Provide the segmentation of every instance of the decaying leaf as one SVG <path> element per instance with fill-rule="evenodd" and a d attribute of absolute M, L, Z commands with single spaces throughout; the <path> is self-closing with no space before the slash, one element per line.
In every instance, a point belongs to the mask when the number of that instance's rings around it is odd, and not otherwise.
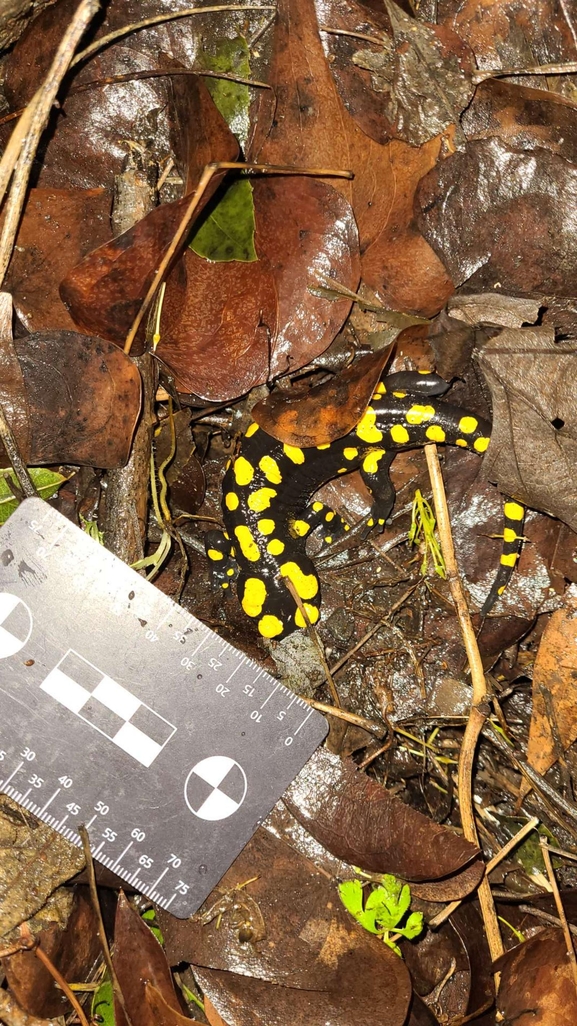
<path fill-rule="evenodd" d="M 326 382 L 294 397 L 292 392 L 280 391 L 273 393 L 253 407 L 252 417 L 269 435 L 291 445 L 304 447 L 330 443 L 347 434 L 358 422 L 369 401 L 389 356 L 389 349 L 364 356 Z"/>
<path fill-rule="evenodd" d="M 396 4 L 385 0 L 384 10 L 361 0 L 329 2 L 318 0 L 317 9 L 320 24 L 349 34 L 323 33 L 325 46 L 332 59 L 330 66 L 347 109 L 367 135 L 381 144 L 397 137 L 414 146 L 419 146 L 458 122 L 461 112 L 467 107 L 474 90 L 464 71 L 472 69 L 472 54 L 452 30 L 434 25 L 429 25 L 410 17 Z M 376 40 L 367 46 L 367 36 Z"/>
<path fill-rule="evenodd" d="M 403 1026 L 412 989 L 405 964 L 376 937 L 367 933 L 349 916 L 339 901 L 336 883 L 284 843 L 260 827 L 197 914 L 188 921 L 178 920 L 166 913 L 158 914 L 171 963 L 191 960 L 202 989 L 218 970 L 218 987 L 208 986 L 208 997 L 228 1023 L 283 1023 L 328 1022 L 348 1026 L 353 1023 L 377 1021 L 383 1006 L 387 1008 L 387 1026 Z M 242 994 L 244 1011 L 236 1004 Z"/>
<path fill-rule="evenodd" d="M 493 426 L 491 444 L 484 461 L 484 471 L 487 478 L 497 484 L 502 493 L 512 496 L 528 506 L 557 517 L 577 531 L 577 348 L 570 343 L 556 342 L 551 328 L 507 329 L 484 346 L 479 355 L 479 363 L 491 390 L 493 406 Z"/>
<path fill-rule="evenodd" d="M 351 760 L 341 760 L 324 749 L 317 752 L 286 791 L 283 799 L 295 817 L 331 852 L 351 864 L 372 872 L 390 873 L 410 881 L 435 880 L 456 872 L 472 860 L 478 852 L 474 845 L 407 806 L 367 775 L 359 771 Z"/>
<path fill-rule="evenodd" d="M 540 642 L 533 673 L 533 695 L 532 712 L 527 753 L 529 763 L 543 775 L 568 746 L 577 739 L 577 589 L 573 584 L 567 591 L 565 597 L 565 607 L 553 613 L 545 629 Z"/>
<path fill-rule="evenodd" d="M 502 973 L 498 999 L 498 1015 L 502 1023 L 513 1023 L 518 1026 L 573 1026 L 577 1018 L 577 994 L 571 964 L 568 957 L 565 939 L 560 929 L 546 928 L 503 955 L 494 965 Z"/>
<path fill-rule="evenodd" d="M 540 304 L 535 300 L 506 296 L 493 292 L 468 295 L 462 293 L 451 298 L 448 303 L 448 312 L 450 317 L 470 325 L 485 325 L 512 328 L 520 328 L 525 324 L 534 324 L 537 320 L 539 314 Z"/>
<path fill-rule="evenodd" d="M 14 340 L 14 349 L 22 371 L 25 393 L 20 399 L 28 404 L 28 427 L 30 434 L 29 462 L 33 465 L 67 463 L 109 468 L 123 465 L 128 458 L 141 403 L 141 384 L 139 372 L 127 356 L 109 342 L 68 331 L 38 333 Z"/>
<path fill-rule="evenodd" d="M 420 183 L 416 199 L 418 228 L 443 262 L 455 284 L 467 283 L 471 290 L 499 289 L 517 294 L 575 298 L 577 294 L 577 227 L 574 219 L 565 215 L 577 205 L 577 166 L 545 149 L 522 151 L 511 148 L 497 138 L 469 142 L 465 148 L 438 164 Z"/>

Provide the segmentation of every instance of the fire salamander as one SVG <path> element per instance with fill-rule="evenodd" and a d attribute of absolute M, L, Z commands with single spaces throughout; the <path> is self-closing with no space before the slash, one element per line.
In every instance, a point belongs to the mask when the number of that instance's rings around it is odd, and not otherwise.
<path fill-rule="evenodd" d="M 358 469 L 374 500 L 366 527 L 382 529 L 393 508 L 395 495 L 388 471 L 397 452 L 421 447 L 430 442 L 454 445 L 482 455 L 490 443 L 490 424 L 456 406 L 436 401 L 450 386 L 436 374 L 425 372 L 401 372 L 390 375 L 380 382 L 360 422 L 348 435 L 332 443 L 302 449 L 277 441 L 252 422 L 245 433 L 239 453 L 228 468 L 223 481 L 223 513 L 226 532 L 210 531 L 204 538 L 214 577 L 225 589 L 236 579 L 239 600 L 245 613 L 255 621 L 262 637 L 279 640 L 307 624 L 282 578 L 290 578 L 312 625 L 320 619 L 320 580 L 305 550 L 306 537 L 321 524 L 328 545 L 338 532 L 350 530 L 348 525 L 322 502 L 309 502 L 316 491 L 329 480 Z M 497 576 L 481 611 L 484 616 L 503 592 L 515 566 L 521 548 L 524 507 L 513 501 L 505 502 L 504 544 Z"/>

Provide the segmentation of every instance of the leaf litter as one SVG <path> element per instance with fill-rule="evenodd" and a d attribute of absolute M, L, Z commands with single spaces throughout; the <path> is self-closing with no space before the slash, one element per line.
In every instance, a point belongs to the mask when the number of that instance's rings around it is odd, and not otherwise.
<path fill-rule="evenodd" d="M 463 726 L 470 709 L 470 688 L 448 584 L 409 549 L 415 493 L 431 494 L 421 452 L 401 453 L 391 471 L 397 498 L 392 520 L 378 536 L 366 537 L 367 493 L 354 474 L 320 493 L 347 521 L 351 536 L 328 549 L 314 537 L 323 590 L 322 640 L 342 708 L 331 708 L 331 750 L 319 751 L 286 793 L 275 823 L 260 827 L 198 914 L 185 923 L 161 913 L 162 945 L 114 880 L 102 878 L 101 897 L 125 1008 L 99 966 L 94 910 L 74 877 L 81 854 L 4 798 L 0 814 L 4 990 L 0 1018 L 21 1026 L 27 1014 L 46 1020 L 70 1006 L 25 940 L 27 924 L 67 980 L 93 982 L 93 1012 L 107 1022 L 175 1025 L 205 1015 L 214 1024 L 387 1022 L 387 1026 L 506 1021 L 573 1022 L 573 980 L 564 933 L 535 914 L 528 928 L 516 913 L 513 880 L 528 894 L 554 886 L 537 856 L 513 849 L 489 879 L 499 905 L 504 956 L 492 966 L 476 897 L 485 864 L 534 813 L 559 853 L 555 866 L 570 923 L 575 921 L 573 791 L 575 726 L 572 669 L 575 570 L 574 495 L 575 269 L 574 265 L 575 89 L 572 74 L 480 80 L 476 69 L 506 70 L 574 59 L 574 36 L 562 4 L 546 2 L 546 19 L 513 3 L 422 3 L 416 16 L 405 7 L 338 0 L 280 0 L 277 11 L 208 13 L 129 33 L 71 70 L 43 138 L 4 288 L 13 298 L 17 321 L 0 342 L 0 403 L 38 491 L 73 519 L 103 507 L 102 471 L 127 461 L 141 402 L 140 373 L 121 349 L 206 165 L 217 160 L 284 165 L 283 176 L 216 173 L 191 227 L 192 245 L 173 254 L 162 303 L 138 337 L 133 356 L 154 335 L 158 368 L 156 468 L 169 461 L 168 496 L 192 566 L 182 603 L 276 673 L 327 706 L 317 652 L 305 637 L 292 661 L 254 641 L 233 597 L 223 603 L 211 594 L 200 555 L 203 518 L 219 519 L 220 475 L 251 415 L 269 434 L 292 446 L 327 445 L 354 428 L 383 372 L 419 369 L 458 377 L 450 400 L 493 420 L 492 443 L 482 466 L 466 452 L 447 452 L 445 470 L 454 539 L 475 616 L 500 560 L 500 492 L 530 506 L 525 549 L 512 585 L 479 632 L 479 647 L 490 688 L 491 723 L 538 774 L 531 789 L 487 737 L 480 739 L 473 785 L 480 848 L 464 837 Z M 9 110 L 22 108 L 39 86 L 76 4 L 61 0 L 32 19 L 2 66 Z M 120 236 L 109 219 L 118 178 L 130 146 L 147 157 L 152 192 L 161 180 L 160 204 Z M 96 31 L 98 37 L 163 7 L 110 0 Z M 20 482 L 5 454 L 0 508 L 20 500 Z M 442 907 L 472 895 L 441 928 L 429 927 Z M 320 175 L 292 176 L 286 167 L 319 169 Z M 179 404 L 172 431 L 167 397 Z M 174 556 L 159 581 L 169 589 Z M 402 331 L 408 314 L 427 321 Z M 551 804 L 550 786 L 566 804 Z"/>

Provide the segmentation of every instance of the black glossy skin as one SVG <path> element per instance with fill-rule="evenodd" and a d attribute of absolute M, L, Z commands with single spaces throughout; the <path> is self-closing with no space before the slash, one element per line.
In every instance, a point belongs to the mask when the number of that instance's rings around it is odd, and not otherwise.
<path fill-rule="evenodd" d="M 323 483 L 358 468 L 374 499 L 368 526 L 382 527 L 393 509 L 395 497 L 388 468 L 399 451 L 421 447 L 431 441 L 458 446 L 480 455 L 489 447 L 490 423 L 436 398 L 449 387 L 438 375 L 404 372 L 390 376 L 380 383 L 361 422 L 347 436 L 328 445 L 304 449 L 283 445 L 252 423 L 242 441 L 240 452 L 223 479 L 223 508 L 226 536 L 211 531 L 207 537 L 207 552 L 224 588 L 238 573 L 237 592 L 245 613 L 255 619 L 261 635 L 279 640 L 306 623 L 282 577 L 289 577 L 302 601 L 311 624 L 319 619 L 320 585 L 313 563 L 305 552 L 306 536 L 320 523 L 324 524 L 327 542 L 343 521 L 320 503 L 309 504 L 312 496 Z M 509 529 L 503 553 L 511 552 L 501 569 L 483 609 L 485 614 L 501 592 L 511 574 L 522 539 L 515 531 L 522 526 L 522 507 L 508 503 L 515 516 L 505 519 Z"/>

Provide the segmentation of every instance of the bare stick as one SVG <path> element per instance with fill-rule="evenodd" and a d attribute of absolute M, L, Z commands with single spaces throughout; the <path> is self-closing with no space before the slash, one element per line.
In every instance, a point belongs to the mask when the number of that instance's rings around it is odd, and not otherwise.
<path fill-rule="evenodd" d="M 98 895 L 93 862 L 88 833 L 85 825 L 81 824 L 78 829 L 82 842 L 86 863 L 86 867 L 92 904 L 97 918 L 98 932 L 104 958 L 110 977 L 114 994 L 126 1018 L 128 1026 L 133 1026 L 131 1019 L 127 1010 L 121 987 L 113 964 L 104 926 Z"/>
<path fill-rule="evenodd" d="M 289 166 L 258 164 L 244 164 L 240 162 L 222 162 L 211 163 L 205 166 L 198 185 L 180 222 L 170 245 L 161 261 L 151 284 L 127 336 L 124 347 L 124 353 L 129 354 L 135 337 L 158 288 L 161 283 L 176 252 L 193 222 L 197 208 L 212 178 L 218 171 L 236 169 L 263 172 L 275 174 L 308 175 L 326 177 L 330 176 L 348 178 L 353 178 L 352 172 L 327 169 L 302 169 Z"/>
<path fill-rule="evenodd" d="M 82 0 L 65 32 L 45 80 L 30 102 L 26 111 L 13 133 L 21 143 L 16 154 L 12 152 L 10 160 L 0 172 L 0 186 L 6 177 L 5 191 L 9 178 L 8 170 L 11 160 L 15 158 L 13 185 L 4 211 L 4 221 L 0 238 L 0 285 L 3 280 L 9 263 L 26 195 L 33 160 L 43 131 L 48 121 L 60 84 L 70 65 L 75 50 L 81 38 L 100 5 L 99 0 Z"/>
<path fill-rule="evenodd" d="M 577 72 L 577 62 L 570 62 L 568 63 L 536 65 L 523 67 L 513 67 L 496 69 L 487 69 L 474 73 L 471 78 L 473 84 L 478 84 L 490 78 L 497 78 L 507 76 L 538 75 L 573 74 Z"/>
<path fill-rule="evenodd" d="M 82 1026 L 90 1026 L 81 1005 L 65 979 L 38 943 L 34 949 L 35 955 L 42 963 L 48 971 L 62 991 L 74 1009 Z"/>
<path fill-rule="evenodd" d="M 204 7 L 193 7 L 174 12 L 166 13 L 151 17 L 122 27 L 97 40 L 78 54 L 70 66 L 73 67 L 90 56 L 117 40 L 142 29 L 166 22 L 197 14 L 207 14 L 233 11 L 262 10 L 276 10 L 275 5 L 246 4 L 248 5 L 223 5 Z"/>
<path fill-rule="evenodd" d="M 362 728 L 365 730 L 378 736 L 382 736 L 384 732 L 383 725 L 364 717 L 330 705 L 302 696 L 302 700 L 314 708 L 320 711 Z"/>
<path fill-rule="evenodd" d="M 446 567 L 451 593 L 456 609 L 471 674 L 473 689 L 472 707 L 467 721 L 459 758 L 459 802 L 464 837 L 475 844 L 479 844 L 475 821 L 472 794 L 472 779 L 473 763 L 478 739 L 485 722 L 488 710 L 486 703 L 487 692 L 485 676 L 476 638 L 457 566 L 445 490 L 436 446 L 432 444 L 424 446 L 429 472 L 442 552 Z M 478 895 L 492 960 L 496 960 L 504 951 L 493 898 L 487 875 L 478 886 Z"/>
<path fill-rule="evenodd" d="M 577 960 L 574 947 L 565 912 L 561 899 L 557 882 L 553 868 L 550 854 L 546 837 L 540 837 L 540 845 L 548 876 L 553 892 L 559 918 L 561 922 L 567 948 L 567 952 L 571 965 L 576 991 L 577 989 Z"/>
<path fill-rule="evenodd" d="M 534 829 L 539 825 L 539 818 L 533 817 L 507 842 L 487 864 L 486 869 L 487 877 L 513 849 Z M 429 928 L 435 929 L 448 919 L 453 912 L 462 904 L 463 898 L 449 903 L 446 907 L 427 923 Z"/>

